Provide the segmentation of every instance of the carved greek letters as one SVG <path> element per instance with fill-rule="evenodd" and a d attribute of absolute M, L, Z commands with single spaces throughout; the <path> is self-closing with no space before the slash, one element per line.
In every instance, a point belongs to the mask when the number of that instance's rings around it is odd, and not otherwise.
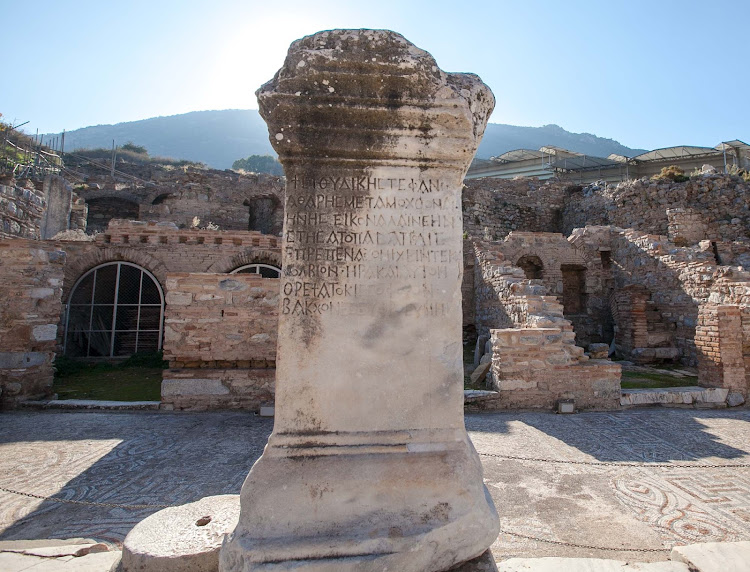
<path fill-rule="evenodd" d="M 428 284 L 434 279 L 460 275 L 462 260 L 461 250 L 454 238 L 460 228 L 460 205 L 451 195 L 443 182 L 435 179 L 391 178 L 329 174 L 314 177 L 291 175 L 287 184 L 284 244 L 285 264 L 282 274 L 282 314 L 301 315 L 332 312 L 341 315 L 369 315 L 378 307 L 387 308 L 392 292 L 391 287 L 414 288 L 426 296 L 432 294 Z M 445 315 L 446 309 L 442 304 L 415 304 L 400 310 L 413 317 Z"/>

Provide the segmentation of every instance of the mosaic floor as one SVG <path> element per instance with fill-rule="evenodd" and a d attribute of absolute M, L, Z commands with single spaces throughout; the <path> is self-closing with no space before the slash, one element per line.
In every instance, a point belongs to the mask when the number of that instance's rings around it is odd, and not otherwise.
<path fill-rule="evenodd" d="M 710 541 L 750 540 L 750 468 L 725 465 L 750 465 L 750 409 L 713 411 L 651 409 L 612 413 L 589 413 L 570 416 L 531 413 L 467 414 L 466 423 L 484 465 L 486 483 L 498 509 L 503 530 L 493 548 L 496 557 L 529 556 L 589 556 L 641 560 L 665 560 L 666 550 L 677 544 Z M 145 504 L 162 505 L 190 502 L 211 494 L 237 493 L 252 464 L 261 453 L 273 421 L 244 413 L 80 412 L 19 412 L 0 414 L 0 487 L 63 499 L 119 505 Z M 30 498 L 0 491 L 0 540 L 88 537 L 118 545 L 133 525 L 159 508 L 130 508 L 68 504 Z M 711 467 L 652 467 L 640 463 L 719 465 Z M 630 547 L 653 552 L 627 552 Z"/>

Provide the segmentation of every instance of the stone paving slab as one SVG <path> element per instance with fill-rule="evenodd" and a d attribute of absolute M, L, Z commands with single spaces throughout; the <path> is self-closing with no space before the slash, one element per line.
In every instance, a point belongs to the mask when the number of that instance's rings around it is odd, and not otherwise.
<path fill-rule="evenodd" d="M 499 563 L 497 572 L 692 572 L 686 564 L 674 562 L 665 562 L 643 563 L 628 561 L 588 558 L 569 558 L 547 557 L 548 558 L 512 559 Z M 694 572 L 705 572 L 702 570 Z"/>
<path fill-rule="evenodd" d="M 750 541 L 731 543 L 710 543 L 673 548 L 671 555 L 672 560 L 686 563 L 691 569 L 701 572 L 747 572 L 750 568 Z"/>
<path fill-rule="evenodd" d="M 587 413 L 565 416 L 542 413 L 490 413 L 466 415 L 466 425 L 483 462 L 486 483 L 499 511 L 503 531 L 491 548 L 497 560 L 550 556 L 617 559 L 624 561 L 666 561 L 673 546 L 703 542 L 750 541 L 750 409 L 722 410 L 645 409 L 610 413 Z M 130 508 L 109 505 L 174 505 L 195 501 L 208 495 L 237 494 L 253 462 L 260 456 L 274 421 L 243 412 L 174 413 L 166 412 L 22 411 L 0 414 L 0 487 L 68 500 L 104 503 L 92 506 L 40 500 L 0 491 L 0 541 L 84 537 L 117 548 L 134 525 L 160 507 Z M 746 467 L 689 468 L 691 463 L 714 465 L 741 464 Z M 686 466 L 654 467 L 653 463 L 679 463 Z M 625 549 L 651 549 L 655 552 L 631 552 Z M 523 459 L 550 459 L 559 463 Z"/>
<path fill-rule="evenodd" d="M 0 570 L 6 572 L 108 572 L 114 563 L 118 561 L 120 555 L 119 551 L 113 551 L 91 554 L 81 557 L 68 556 L 60 558 L 47 558 L 35 556 L 11 553 L 0 553 Z"/>

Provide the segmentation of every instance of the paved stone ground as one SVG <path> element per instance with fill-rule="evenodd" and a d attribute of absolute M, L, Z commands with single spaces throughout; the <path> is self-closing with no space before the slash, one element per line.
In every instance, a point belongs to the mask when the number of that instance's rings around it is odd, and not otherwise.
<path fill-rule="evenodd" d="M 554 556 L 612 558 L 635 561 L 668 560 L 670 547 L 697 542 L 750 540 L 750 409 L 707 411 L 672 409 L 653 409 L 565 416 L 537 413 L 468 414 L 465 422 L 484 464 L 486 481 L 500 514 L 503 531 L 492 548 L 496 558 Z M 251 465 L 261 453 L 273 421 L 246 413 L 64 412 L 6 412 L 0 415 L 0 487 L 68 500 L 113 504 L 180 504 L 211 495 L 237 493 Z M 159 509 L 72 504 L 29 498 L 0 490 L 0 541 L 83 537 L 117 546 L 135 523 Z M 743 464 L 748 466 L 704 468 L 629 466 L 642 463 L 721 465 Z M 564 461 L 557 463 L 502 458 L 506 456 Z M 581 546 L 554 544 L 523 537 L 531 537 Z M 649 549 L 657 552 L 627 552 L 623 548 Z"/>

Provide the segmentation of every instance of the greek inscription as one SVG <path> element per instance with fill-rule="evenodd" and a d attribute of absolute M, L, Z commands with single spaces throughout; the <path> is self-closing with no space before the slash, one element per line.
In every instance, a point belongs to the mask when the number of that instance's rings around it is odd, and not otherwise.
<path fill-rule="evenodd" d="M 293 190 L 301 190 L 318 189 L 322 190 L 331 189 L 335 191 L 343 190 L 360 191 L 383 191 L 387 190 L 408 191 L 423 193 L 439 192 L 444 188 L 441 181 L 432 179 L 394 178 L 387 178 L 360 176 L 348 177 L 325 176 L 317 177 L 308 177 L 293 175 L 288 182 Z"/>

